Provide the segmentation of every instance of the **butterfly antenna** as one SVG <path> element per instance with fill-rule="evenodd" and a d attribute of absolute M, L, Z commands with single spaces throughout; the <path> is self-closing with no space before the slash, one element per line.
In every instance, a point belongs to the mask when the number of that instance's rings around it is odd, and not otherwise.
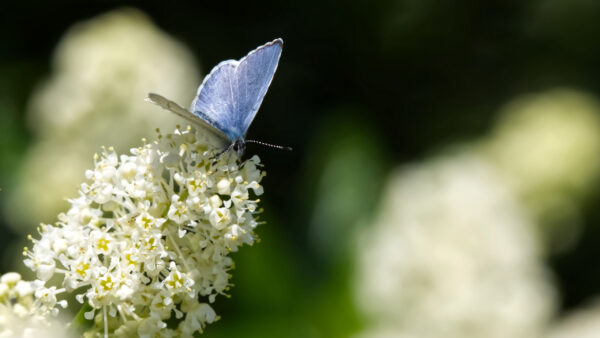
<path fill-rule="evenodd" d="M 246 143 L 253 143 L 269 147 L 281 150 L 287 151 L 291 151 L 293 150 L 291 147 L 285 146 L 276 145 L 263 142 L 254 140 L 245 140 Z"/>

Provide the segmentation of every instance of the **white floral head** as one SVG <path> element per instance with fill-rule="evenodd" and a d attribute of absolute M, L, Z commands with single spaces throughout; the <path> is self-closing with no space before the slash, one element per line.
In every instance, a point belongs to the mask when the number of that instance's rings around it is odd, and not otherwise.
<path fill-rule="evenodd" d="M 255 198 L 263 192 L 260 183 L 263 175 L 257 155 L 241 163 L 234 153 L 215 158 L 212 151 L 190 127 L 167 135 L 158 135 L 157 141 L 132 149 L 130 155 L 119 155 L 111 148 L 103 149 L 101 154 L 95 156 L 95 168 L 86 172 L 87 182 L 81 185 L 79 197 L 70 200 L 71 209 L 60 215 L 56 225 L 43 225 L 40 230 L 41 238 L 36 240 L 25 262 L 43 281 L 60 274 L 65 289 L 76 293 L 78 302 L 89 304 L 92 309 L 85 314 L 88 319 L 96 318 L 98 332 L 126 333 L 133 329 L 143 336 L 189 335 L 202 330 L 205 325 L 219 319 L 210 305 L 218 296 L 227 293 L 233 260 L 228 255 L 244 244 L 253 244 L 256 239 L 254 228 L 259 224 L 256 217 L 259 200 Z M 167 328 L 166 321 L 174 317 L 179 323 L 178 328 Z"/>

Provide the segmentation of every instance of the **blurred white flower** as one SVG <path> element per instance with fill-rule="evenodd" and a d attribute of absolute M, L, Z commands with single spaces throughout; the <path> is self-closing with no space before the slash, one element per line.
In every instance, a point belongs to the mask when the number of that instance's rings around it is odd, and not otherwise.
<path fill-rule="evenodd" d="M 158 29 L 143 13 L 133 9 L 115 11 L 75 25 L 66 33 L 55 51 L 52 67 L 53 73 L 33 94 L 29 102 L 28 119 L 36 141 L 32 144 L 24 161 L 20 179 L 6 209 L 16 230 L 26 232 L 41 221 L 52 221 L 56 214 L 67 206 L 65 198 L 74 194 L 86 168 L 91 164 L 88 154 L 95 152 L 100 144 L 111 144 L 119 151 L 125 151 L 158 127 L 172 129 L 180 119 L 143 101 L 149 91 L 158 91 L 180 102 L 190 102 L 199 81 L 199 75 L 192 55 L 189 50 Z"/>
<path fill-rule="evenodd" d="M 218 318 L 209 304 L 214 302 L 217 295 L 227 293 L 233 261 L 228 255 L 242 245 L 254 243 L 258 200 L 252 198 L 263 193 L 259 182 L 265 174 L 259 168 L 259 158 L 255 156 L 239 164 L 235 155 L 225 154 L 216 159 L 197 133 L 188 128 L 164 136 L 159 134 L 157 141 L 131 150 L 131 155 L 119 155 L 110 147 L 94 158 L 95 168 L 86 172 L 87 182 L 81 185 L 79 197 L 70 200 L 71 210 L 59 215 L 59 222 L 54 225 L 43 225 L 31 251 L 27 251 L 26 265 L 37 273 L 38 278 L 46 281 L 55 276 L 61 277 L 66 291 L 75 293 L 79 302 L 87 302 L 93 309 L 85 314 L 88 319 L 96 318 L 97 324 L 92 331 L 98 333 L 112 332 L 126 336 L 133 330 L 147 337 L 178 335 L 190 336 Z M 171 318 L 178 319 L 179 328 L 167 328 L 166 322 Z M 229 182 L 231 190 L 225 191 L 222 182 Z M 50 294 L 54 289 L 47 287 L 41 290 Z"/>
<path fill-rule="evenodd" d="M 579 224 L 581 202 L 593 191 L 600 177 L 600 107 L 600 103 L 592 96 L 572 90 L 553 90 L 544 93 L 522 97 L 506 105 L 501 112 L 501 119 L 489 138 L 481 143 L 481 149 L 504 179 L 519 196 L 529 211 L 535 215 L 543 233 L 551 241 L 550 245 L 556 249 L 560 249 L 571 243 Z"/>
<path fill-rule="evenodd" d="M 493 169 L 488 163 L 466 150 L 452 155 L 402 169 L 394 173 L 389 180 L 378 216 L 374 224 L 359 234 L 356 248 L 358 264 L 355 289 L 358 306 L 369 323 L 359 337 L 476 337 L 480 338 L 535 337 L 541 333 L 554 309 L 554 292 L 538 255 L 538 245 L 529 221 Z"/>
<path fill-rule="evenodd" d="M 66 325 L 60 322 L 56 316 L 56 306 L 64 307 L 66 304 L 64 301 L 56 302 L 55 293 L 64 291 L 51 288 L 44 290 L 43 282 L 39 281 L 24 281 L 18 273 L 10 272 L 0 276 L 0 337 L 7 338 L 68 337 L 69 335 L 66 329 Z"/>
<path fill-rule="evenodd" d="M 595 338 L 600 337 L 600 301 L 596 300 L 596 301 L 581 309 L 575 311 L 569 314 L 564 318 L 560 320 L 551 327 L 547 336 L 549 338 Z"/>

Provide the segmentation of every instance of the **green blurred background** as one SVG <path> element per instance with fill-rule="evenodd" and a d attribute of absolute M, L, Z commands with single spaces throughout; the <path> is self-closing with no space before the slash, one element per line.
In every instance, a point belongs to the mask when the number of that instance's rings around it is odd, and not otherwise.
<path fill-rule="evenodd" d="M 205 330 L 208 337 L 582 337 L 584 332 L 600 337 L 600 311 L 596 300 L 600 290 L 600 181 L 600 2 L 591 0 L 465 1 L 402 0 L 398 1 L 219 2 L 27 1 L 3 4 L 0 20 L 0 272 L 22 269 L 20 250 L 40 222 L 54 222 L 57 213 L 69 208 L 65 198 L 75 196 L 85 169 L 92 167 L 92 155 L 103 145 L 114 145 L 122 152 L 154 135 L 155 127 L 167 132 L 182 121 L 143 102 L 145 92 L 157 91 L 187 107 L 204 75 L 221 60 L 238 59 L 257 46 L 281 36 L 285 43 L 278 71 L 247 138 L 294 147 L 291 153 L 250 145 L 246 155 L 259 154 L 266 168 L 263 225 L 258 228 L 261 243 L 236 252 L 231 297 L 218 299 L 214 306 L 222 319 Z"/>

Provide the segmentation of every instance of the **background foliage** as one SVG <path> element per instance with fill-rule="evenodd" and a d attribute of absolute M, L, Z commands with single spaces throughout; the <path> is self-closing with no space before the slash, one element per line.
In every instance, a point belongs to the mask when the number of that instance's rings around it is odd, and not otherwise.
<path fill-rule="evenodd" d="M 31 233 L 36 224 L 15 224 L 7 214 L 10 196 L 18 185 L 27 151 L 38 139 L 27 117 L 32 94 L 53 71 L 52 56 L 64 35 L 74 24 L 125 6 L 140 9 L 160 29 L 190 49 L 202 75 L 221 60 L 240 57 L 262 43 L 281 36 L 285 42 L 280 66 L 262 107 L 247 137 L 294 147 L 293 153 L 279 152 L 250 145 L 248 154 L 259 154 L 267 170 L 263 203 L 265 224 L 258 229 L 262 242 L 237 254 L 232 297 L 218 301 L 215 308 L 223 319 L 207 329 L 207 336 L 340 337 L 357 334 L 368 324 L 353 295 L 356 247 L 375 245 L 356 238 L 357 231 L 367 231 L 376 217 L 389 174 L 397 167 L 426 160 L 459 144 L 476 144 L 492 134 L 506 112 L 506 103 L 530 94 L 552 93 L 557 87 L 587 93 L 592 117 L 598 115 L 594 101 L 600 92 L 600 20 L 600 2 L 587 0 L 463 1 L 438 2 L 429 0 L 335 1 L 295 1 L 281 2 L 131 2 L 113 1 L 73 2 L 26 1 L 6 4 L 0 15 L 0 183 L 0 236 L 1 272 L 16 269 L 20 264 L 10 244 L 24 237 L 20 227 Z M 600 290 L 600 268 L 596 265 L 600 252 L 600 189 L 593 175 L 584 183 L 585 193 L 566 194 L 577 210 L 574 217 L 566 217 L 563 226 L 577 229 L 567 242 L 549 245 L 542 257 L 558 296 L 556 319 L 590 301 Z M 541 229 L 558 217 L 539 217 L 527 197 L 521 200 L 523 210 L 530 211 Z M 596 166 L 593 151 L 579 167 Z M 514 152 L 508 162 L 531 153 Z M 543 229 L 537 233 L 542 243 L 548 236 Z M 522 147 L 536 148 L 536 137 Z M 556 158 L 554 163 L 573 161 L 569 158 Z M 561 178 L 580 173 L 566 170 Z M 190 97 L 196 88 L 180 95 Z"/>

